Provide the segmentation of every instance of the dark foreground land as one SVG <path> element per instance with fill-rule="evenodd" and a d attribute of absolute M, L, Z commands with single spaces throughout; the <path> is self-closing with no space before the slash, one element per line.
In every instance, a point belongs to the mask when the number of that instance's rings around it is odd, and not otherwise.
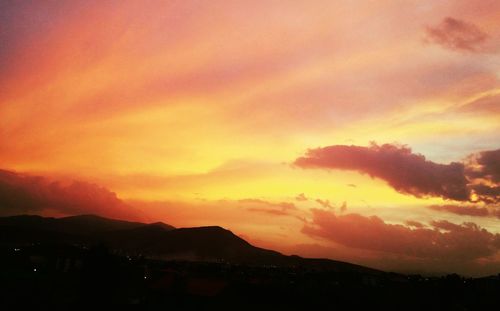
<path fill-rule="evenodd" d="M 180 250 L 191 255 L 178 258 L 159 256 L 154 260 L 152 253 L 145 255 L 146 250 L 136 246 L 147 244 L 146 239 L 140 244 L 123 242 L 141 233 L 143 224 L 125 224 L 128 228 L 116 228 L 116 223 L 106 223 L 100 230 L 94 220 L 85 219 L 84 223 L 95 229 L 92 234 L 79 234 L 82 219 L 71 219 L 71 226 L 57 224 L 50 219 L 50 231 L 42 218 L 2 218 L 0 222 L 0 308 L 8 310 L 25 305 L 40 307 L 61 306 L 82 308 L 115 304 L 122 305 L 137 305 L 146 309 L 212 308 L 238 310 L 271 309 L 307 309 L 317 306 L 328 309 L 351 310 L 358 308 L 374 310 L 500 310 L 500 275 L 477 279 L 463 278 L 457 275 L 429 278 L 388 273 L 336 261 L 306 259 L 258 249 L 220 229 L 202 230 L 198 229 L 186 235 L 187 230 L 155 225 L 154 234 L 148 233 L 147 239 L 151 245 L 161 242 L 164 255 L 173 250 L 178 254 Z M 114 239 L 99 238 L 104 231 Z M 218 249 L 209 243 L 225 246 Z M 247 260 L 238 253 L 246 254 Z"/>

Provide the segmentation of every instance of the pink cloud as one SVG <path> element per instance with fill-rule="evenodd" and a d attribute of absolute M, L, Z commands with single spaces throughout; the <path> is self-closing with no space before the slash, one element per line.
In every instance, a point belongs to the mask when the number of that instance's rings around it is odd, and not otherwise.
<path fill-rule="evenodd" d="M 57 215 L 97 214 L 103 216 L 116 218 L 140 220 L 142 219 L 138 212 L 118 198 L 116 194 L 103 187 L 91 183 L 80 181 L 63 182 L 59 181 L 55 181 L 45 177 L 28 175 L 4 170 L 0 170 L 0 200 L 2 207 L 0 211 L 0 215 L 14 215 L 27 213 Z"/>
<path fill-rule="evenodd" d="M 493 256 L 500 250 L 500 234 L 494 234 L 473 223 L 454 224 L 447 221 L 435 221 L 430 224 L 433 228 L 425 228 L 417 227 L 413 229 L 403 225 L 386 223 L 376 215 L 368 217 L 357 214 L 336 215 L 335 213 L 322 210 L 312 209 L 313 219 L 311 223 L 304 226 L 301 232 L 314 237 L 320 237 L 348 247 L 408 256 L 418 258 L 441 260 L 454 259 L 452 260 L 466 261 Z"/>
<path fill-rule="evenodd" d="M 464 105 L 457 108 L 457 112 L 475 114 L 498 115 L 500 115 L 500 95 L 488 95 L 474 100 L 469 102 Z"/>
<path fill-rule="evenodd" d="M 445 48 L 452 50 L 457 50 L 473 52 L 479 52 L 484 51 L 483 46 L 489 36 L 475 25 L 452 17 L 446 17 L 441 23 L 435 26 L 430 26 L 426 28 L 426 39 L 431 42 L 440 45 Z"/>
<path fill-rule="evenodd" d="M 500 150 L 485 151 L 471 157 L 476 162 L 466 163 L 453 162 L 448 164 L 440 164 L 427 160 L 424 155 L 413 153 L 409 147 L 405 146 L 387 144 L 379 145 L 373 143 L 370 147 L 338 145 L 309 149 L 304 156 L 295 160 L 294 165 L 303 168 L 310 168 L 352 170 L 386 181 L 394 190 L 417 197 L 440 197 L 446 199 L 458 201 L 484 202 L 490 204 L 500 202 L 500 177 L 499 162 Z"/>
<path fill-rule="evenodd" d="M 464 165 L 460 163 L 440 164 L 429 161 L 422 155 L 412 153 L 411 149 L 405 146 L 398 146 L 387 144 L 379 146 L 375 144 L 368 147 L 337 145 L 308 150 L 305 156 L 297 159 L 294 164 L 303 168 L 318 168 L 348 170 L 355 170 L 387 181 L 389 185 L 399 192 L 413 195 L 417 197 L 434 196 L 463 201 L 468 199 L 467 181 L 464 175 Z"/>

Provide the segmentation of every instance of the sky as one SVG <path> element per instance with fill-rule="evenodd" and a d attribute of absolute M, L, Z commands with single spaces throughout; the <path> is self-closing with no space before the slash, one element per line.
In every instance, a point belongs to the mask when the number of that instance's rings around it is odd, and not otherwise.
<path fill-rule="evenodd" d="M 91 213 L 123 219 L 165 222 L 178 227 L 221 225 L 260 247 L 271 248 L 287 254 L 338 259 L 387 270 L 433 273 L 456 272 L 468 275 L 486 275 L 500 272 L 500 23 L 500 4 L 497 0 L 317 1 L 0 1 L 0 215 L 33 214 L 60 216 Z"/>

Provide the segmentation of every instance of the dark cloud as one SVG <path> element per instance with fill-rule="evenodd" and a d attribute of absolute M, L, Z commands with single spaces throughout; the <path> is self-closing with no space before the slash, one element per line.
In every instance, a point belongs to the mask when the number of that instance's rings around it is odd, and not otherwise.
<path fill-rule="evenodd" d="M 471 200 L 475 202 L 483 202 L 487 203 L 492 204 L 500 203 L 500 186 L 496 185 L 495 186 L 491 186 L 483 184 L 474 184 L 469 187 L 473 191 L 474 195 Z"/>
<path fill-rule="evenodd" d="M 411 149 L 405 146 L 397 146 L 388 144 L 380 145 L 373 144 L 369 147 L 337 145 L 308 150 L 305 156 L 297 159 L 294 164 L 303 168 L 318 168 L 348 170 L 355 170 L 384 180 L 397 191 L 418 197 L 429 196 L 435 196 L 462 201 L 468 199 L 467 181 L 464 174 L 464 167 L 462 163 L 439 164 L 429 161 L 422 155 L 412 153 Z"/>
<path fill-rule="evenodd" d="M 403 255 L 416 258 L 439 260 L 467 261 L 490 257 L 496 255 L 500 249 L 500 234 L 494 234 L 473 223 L 454 224 L 447 221 L 435 221 L 430 224 L 432 228 L 424 228 L 417 226 L 412 228 L 403 225 L 386 223 L 376 215 L 368 217 L 357 214 L 338 215 L 329 211 L 314 209 L 312 211 L 313 218 L 311 222 L 303 227 L 302 232 L 313 237 L 320 237 L 348 247 L 373 251 Z"/>
<path fill-rule="evenodd" d="M 472 52 L 485 52 L 484 45 L 489 36 L 475 25 L 452 17 L 446 17 L 439 25 L 426 27 L 426 40 L 439 45 L 447 49 Z"/>
<path fill-rule="evenodd" d="M 481 217 L 487 217 L 491 216 L 490 212 L 487 208 L 483 207 L 453 205 L 449 204 L 451 205 L 432 205 L 427 207 L 433 210 L 447 212 L 462 215 Z"/>
<path fill-rule="evenodd" d="M 484 151 L 469 157 L 470 162 L 467 167 L 466 174 L 470 181 L 471 181 L 470 188 L 475 197 L 473 200 L 489 203 L 491 204 L 500 203 L 500 149 L 496 149 L 498 150 Z"/>
<path fill-rule="evenodd" d="M 496 149 L 498 150 L 486 151 L 480 152 L 478 156 L 476 161 L 479 166 L 478 170 L 474 171 L 475 174 L 471 173 L 474 177 L 488 180 L 494 183 L 500 183 L 500 149 Z"/>
<path fill-rule="evenodd" d="M 446 199 L 458 201 L 481 202 L 492 204 L 500 202 L 500 150 L 486 151 L 469 156 L 469 161 L 465 163 L 453 162 L 449 164 L 440 164 L 427 160 L 423 155 L 413 153 L 411 149 L 405 146 L 386 144 L 381 145 L 373 144 L 369 147 L 337 145 L 307 150 L 306 155 L 295 160 L 294 165 L 304 168 L 315 168 L 349 170 L 353 170 L 370 175 L 373 178 L 379 178 L 386 181 L 393 188 L 399 192 L 417 197 L 440 197 Z"/>
<path fill-rule="evenodd" d="M 34 214 L 65 215 L 90 214 L 96 214 L 108 217 L 133 219 L 140 220 L 138 213 L 131 207 L 123 202 L 112 192 L 95 184 L 79 181 L 64 182 L 54 181 L 46 177 L 23 174 L 4 170 L 0 170 L 0 215 Z"/>

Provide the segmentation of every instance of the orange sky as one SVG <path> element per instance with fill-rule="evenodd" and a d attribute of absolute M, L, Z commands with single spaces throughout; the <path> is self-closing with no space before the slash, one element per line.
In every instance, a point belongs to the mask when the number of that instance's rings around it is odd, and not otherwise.
<path fill-rule="evenodd" d="M 498 202 L 460 201 L 429 193 L 420 195 L 393 187 L 391 176 L 370 173 L 362 168 L 302 167 L 292 164 L 312 148 L 340 145 L 404 144 L 434 163 L 466 162 L 469 155 L 500 148 L 500 4 L 496 1 L 390 1 L 315 1 L 122 1 L 18 2 L 0 1 L 0 168 L 21 174 L 38 175 L 54 180 L 80 180 L 98 184 L 112 191 L 147 220 L 161 220 L 176 226 L 216 224 L 229 228 L 255 244 L 288 253 L 336 258 L 388 269 L 424 269 L 432 259 L 437 272 L 447 267 L 475 275 L 500 269 L 500 235 L 490 246 L 493 252 L 445 263 L 442 257 L 408 253 L 395 246 L 372 249 L 354 239 L 340 239 L 342 226 L 373 226 L 375 239 L 379 223 L 365 223 L 365 218 L 349 218 L 351 214 L 364 217 L 377 216 L 390 230 L 404 230 L 416 245 L 420 238 L 406 222 L 416 221 L 438 232 L 469 232 L 462 228 L 448 229 L 436 222 L 445 220 L 456 225 L 471 221 L 493 235 L 500 233 Z M 491 215 L 484 217 L 430 205 L 487 209 Z M 492 187 L 499 186 L 493 175 L 478 181 Z M 66 214 L 49 207 L 44 214 Z M 457 255 L 469 250 L 460 248 Z"/>

